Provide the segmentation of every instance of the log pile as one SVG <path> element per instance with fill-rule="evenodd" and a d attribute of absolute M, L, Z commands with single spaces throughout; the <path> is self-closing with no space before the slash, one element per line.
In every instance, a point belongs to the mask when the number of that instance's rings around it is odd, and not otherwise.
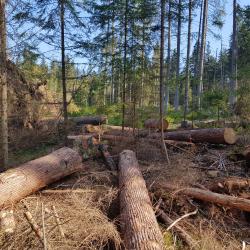
<path fill-rule="evenodd" d="M 139 166 L 134 152 L 129 150 L 125 150 L 120 154 L 119 169 L 119 177 L 120 199 L 120 208 L 122 225 L 121 226 L 124 239 L 125 248 L 128 249 L 140 250 L 163 249 L 163 238 L 156 219 L 147 190 L 145 182 L 139 169 Z"/>
<path fill-rule="evenodd" d="M 14 203 L 48 185 L 66 176 L 81 170 L 82 168 L 82 160 L 79 154 L 75 151 L 67 147 L 63 147 L 46 156 L 28 162 L 16 168 L 9 170 L 5 172 L 0 175 L 0 209 L 13 204 Z"/>

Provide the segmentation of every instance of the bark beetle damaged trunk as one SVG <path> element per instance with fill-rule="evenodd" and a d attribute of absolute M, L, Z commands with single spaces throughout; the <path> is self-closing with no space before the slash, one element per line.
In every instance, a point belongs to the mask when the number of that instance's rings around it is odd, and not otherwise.
<path fill-rule="evenodd" d="M 163 249 L 163 237 L 157 222 L 151 203 L 146 186 L 145 182 L 140 171 L 138 163 L 134 152 L 129 150 L 125 150 L 120 154 L 119 169 L 119 178 L 120 198 L 121 220 L 121 226 L 124 239 L 125 249 L 142 250 L 156 250 Z"/>
<path fill-rule="evenodd" d="M 46 156 L 27 162 L 16 168 L 9 170 L 5 172 L 0 175 L 0 209 L 12 204 L 31 194 L 48 185 L 66 176 L 78 171 L 82 169 L 82 160 L 79 154 L 75 151 L 67 147 L 63 147 Z"/>

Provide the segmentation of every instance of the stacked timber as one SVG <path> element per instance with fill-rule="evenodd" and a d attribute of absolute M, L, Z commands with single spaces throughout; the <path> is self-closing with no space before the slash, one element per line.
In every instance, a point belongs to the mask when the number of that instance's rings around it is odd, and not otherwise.
<path fill-rule="evenodd" d="M 158 225 L 151 203 L 146 186 L 145 182 L 139 169 L 139 166 L 134 152 L 129 150 L 125 150 L 120 154 L 119 169 L 119 177 L 120 199 L 120 203 L 122 227 L 122 231 L 124 238 L 125 249 L 142 250 L 156 250 L 163 249 L 163 237 Z"/>

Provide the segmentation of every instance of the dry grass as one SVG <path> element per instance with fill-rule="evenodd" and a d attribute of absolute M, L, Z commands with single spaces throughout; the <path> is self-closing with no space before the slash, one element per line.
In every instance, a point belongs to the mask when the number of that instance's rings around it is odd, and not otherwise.
<path fill-rule="evenodd" d="M 43 245 L 33 231 L 24 216 L 25 209 L 24 202 L 42 230 L 42 203 L 44 208 L 46 237 L 50 249 L 73 249 L 103 249 L 107 248 L 120 249 L 121 243 L 121 239 L 117 227 L 117 221 L 111 221 L 107 216 L 108 210 L 113 200 L 117 197 L 118 191 L 115 187 L 110 186 L 109 177 L 109 172 L 99 171 L 95 172 L 93 167 L 92 172 L 84 172 L 77 176 L 70 179 L 66 179 L 64 183 L 56 184 L 67 189 L 72 188 L 81 189 L 81 193 L 75 193 L 71 192 L 64 194 L 45 194 L 41 193 L 28 197 L 19 203 L 15 211 L 17 222 L 17 226 L 15 234 L 10 238 L 5 238 L 3 234 L 0 234 L 0 249 L 14 249 L 18 250 L 31 249 L 43 249 Z M 56 222 L 56 218 L 52 211 L 55 205 L 66 239 L 63 239 L 60 233 Z"/>

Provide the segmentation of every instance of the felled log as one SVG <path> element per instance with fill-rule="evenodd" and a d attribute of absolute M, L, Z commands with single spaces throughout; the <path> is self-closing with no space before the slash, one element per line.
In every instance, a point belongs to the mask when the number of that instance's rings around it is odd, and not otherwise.
<path fill-rule="evenodd" d="M 120 154 L 119 169 L 119 179 L 120 197 L 121 219 L 121 227 L 124 237 L 125 248 L 128 249 L 140 250 L 163 249 L 163 238 L 156 219 L 147 190 L 145 182 L 139 169 L 139 166 L 134 152 L 129 150 L 125 150 Z"/>
<path fill-rule="evenodd" d="M 78 171 L 82 169 L 82 164 L 80 155 L 75 151 L 67 147 L 63 147 L 46 156 L 27 162 L 16 168 L 9 170 L 5 172 L 0 175 L 0 209 L 4 207 L 12 204 L 48 185 L 66 176 Z"/>
<path fill-rule="evenodd" d="M 194 249 L 194 248 L 197 244 L 193 239 L 183 228 L 178 225 L 175 224 L 172 229 L 189 247 L 190 249 Z M 163 210 L 159 209 L 158 210 L 157 217 L 159 217 L 165 224 L 170 225 L 174 222 Z"/>
<path fill-rule="evenodd" d="M 146 129 L 161 130 L 161 128 L 162 124 L 160 119 L 147 119 L 146 121 L 145 119 L 144 126 Z M 169 125 L 168 121 L 165 119 L 163 119 L 163 130 L 166 131 Z"/>
<path fill-rule="evenodd" d="M 106 164 L 111 171 L 113 171 L 117 170 L 116 164 L 115 163 L 113 159 L 108 150 L 108 145 L 102 144 L 101 143 L 98 147 L 98 149 L 101 153 L 104 160 Z"/>
<path fill-rule="evenodd" d="M 106 123 L 107 119 L 107 117 L 105 116 L 84 116 L 82 117 L 70 117 L 69 120 L 72 121 L 78 126 L 87 124 L 98 125 Z"/>
<path fill-rule="evenodd" d="M 185 130 L 166 132 L 164 134 L 164 139 L 170 140 L 181 141 L 185 141 L 197 143 L 202 143 L 223 144 L 235 144 L 237 139 L 237 137 L 235 131 L 231 128 L 211 128 L 209 129 L 203 129 Z M 149 134 L 149 138 L 160 138 L 161 135 L 158 133 L 154 133 L 150 135 Z"/>
<path fill-rule="evenodd" d="M 175 195 L 178 194 L 182 194 L 200 200 L 214 203 L 222 205 L 222 206 L 234 208 L 244 211 L 250 212 L 250 200 L 245 199 L 223 194 L 221 194 L 209 191 L 210 190 L 205 190 L 197 188 L 177 188 L 172 185 L 159 183 L 160 184 L 155 184 L 155 188 L 157 185 L 156 191 L 161 193 L 157 195 L 162 196 L 163 192 L 163 190 L 168 190 L 175 191 Z"/>

